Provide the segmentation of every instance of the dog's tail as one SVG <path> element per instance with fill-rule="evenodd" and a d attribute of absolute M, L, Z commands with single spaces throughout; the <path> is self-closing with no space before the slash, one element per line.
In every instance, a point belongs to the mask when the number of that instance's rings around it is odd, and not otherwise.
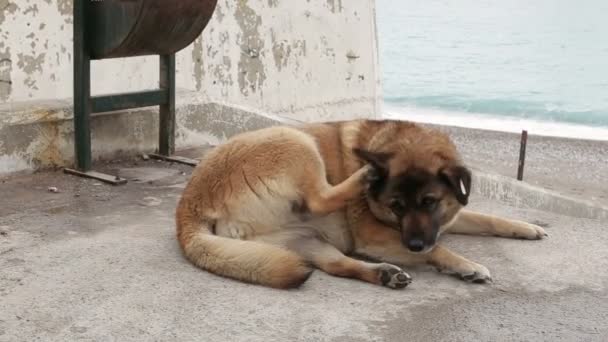
<path fill-rule="evenodd" d="M 298 287 L 307 280 L 312 272 L 312 268 L 297 254 L 277 246 L 255 241 L 245 241 L 217 236 L 212 234 L 210 225 L 202 222 L 192 212 L 179 205 L 176 219 L 178 240 L 186 258 L 199 267 L 212 273 L 250 283 L 258 284 L 276 288 L 286 289 Z"/>

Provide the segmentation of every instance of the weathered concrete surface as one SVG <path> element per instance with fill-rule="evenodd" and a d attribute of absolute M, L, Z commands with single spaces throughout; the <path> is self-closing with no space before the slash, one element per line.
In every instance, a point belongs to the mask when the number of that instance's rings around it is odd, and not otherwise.
<path fill-rule="evenodd" d="M 471 206 L 485 212 L 503 215 L 545 225 L 550 237 L 541 241 L 526 241 L 484 237 L 449 236 L 446 244 L 490 268 L 495 281 L 492 285 L 471 285 L 433 271 L 413 268 L 414 284 L 402 291 L 395 291 L 352 280 L 332 277 L 317 271 L 300 290 L 282 291 L 244 284 L 211 275 L 192 266 L 182 258 L 174 238 L 173 210 L 190 168 L 151 161 L 131 162 L 97 166 L 127 176 L 133 181 L 122 187 L 112 187 L 55 172 L 48 172 L 15 177 L 1 182 L 0 211 L 0 341 L 66 341 L 73 340 L 96 341 L 174 340 L 187 341 L 473 341 L 605 341 L 608 334 L 608 232 L 603 221 L 576 218 L 526 209 L 519 209 L 478 197 L 473 198 Z M 58 186 L 59 193 L 48 193 L 47 186 Z"/>
<path fill-rule="evenodd" d="M 178 88 L 196 92 L 201 101 L 210 102 L 224 101 L 231 104 L 251 107 L 301 120 L 338 118 L 348 116 L 368 116 L 376 113 L 380 98 L 377 42 L 375 23 L 375 2 L 364 0 L 337 1 L 318 0 L 300 1 L 272 0 L 219 0 L 213 17 L 201 36 L 192 44 L 177 54 L 176 63 L 177 70 L 176 83 Z M 69 99 L 72 95 L 72 0 L 0 0 L 0 102 L 39 101 L 49 99 Z M 92 94 L 132 91 L 158 87 L 158 58 L 154 56 L 97 61 L 92 64 Z"/>
<path fill-rule="evenodd" d="M 74 161 L 72 108 L 67 101 L 42 101 L 34 105 L 0 105 L 0 175 L 15 172 L 42 168 L 72 166 Z M 216 144 L 237 133 L 264 127 L 280 122 L 287 123 L 292 121 L 260 112 L 250 108 L 210 102 L 196 104 L 192 100 L 192 93 L 180 93 L 176 106 L 176 148 L 184 148 L 209 144 Z M 92 149 L 93 159 L 107 159 L 123 155 L 133 155 L 143 152 L 152 152 L 158 148 L 158 109 L 153 107 L 135 110 L 111 112 L 93 115 L 91 121 Z"/>
<path fill-rule="evenodd" d="M 608 207 L 602 205 L 594 202 L 564 195 L 557 192 L 548 190 L 503 176 L 477 170 L 473 170 L 473 174 L 474 192 L 486 198 L 512 204 L 518 207 L 526 207 L 575 217 L 596 219 L 608 221 Z"/>

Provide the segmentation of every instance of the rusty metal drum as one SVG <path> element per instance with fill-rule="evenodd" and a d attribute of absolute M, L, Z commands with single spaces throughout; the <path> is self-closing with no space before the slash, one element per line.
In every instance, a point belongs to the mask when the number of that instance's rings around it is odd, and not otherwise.
<path fill-rule="evenodd" d="M 210 20 L 218 0 L 86 0 L 85 34 L 90 57 L 94 59 L 100 59 L 149 55 L 165 55 L 174 53 L 186 47 L 199 36 Z"/>

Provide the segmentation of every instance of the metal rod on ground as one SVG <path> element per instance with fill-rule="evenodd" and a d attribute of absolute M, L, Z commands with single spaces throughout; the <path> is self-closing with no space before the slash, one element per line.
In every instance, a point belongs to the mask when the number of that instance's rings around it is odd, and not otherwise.
<path fill-rule="evenodd" d="M 520 144 L 520 148 L 519 159 L 518 168 L 517 179 L 520 181 L 524 180 L 523 179 L 523 175 L 525 162 L 525 158 L 527 139 L 528 134 L 526 130 L 523 130 L 522 132 Z"/>

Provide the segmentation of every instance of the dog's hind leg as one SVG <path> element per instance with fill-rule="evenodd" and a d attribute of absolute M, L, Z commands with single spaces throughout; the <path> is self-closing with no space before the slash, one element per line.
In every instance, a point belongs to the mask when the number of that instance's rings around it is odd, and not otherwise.
<path fill-rule="evenodd" d="M 463 209 L 451 226 L 449 226 L 445 232 L 457 234 L 478 235 L 490 235 L 502 237 L 526 239 L 534 240 L 541 239 L 547 235 L 543 228 L 536 225 L 520 221 L 501 218 L 496 216 L 478 213 Z"/>
<path fill-rule="evenodd" d="M 306 228 L 300 229 L 291 229 L 256 237 L 256 240 L 277 245 L 295 252 L 318 268 L 329 274 L 340 277 L 355 278 L 371 283 L 395 289 L 399 289 L 404 288 L 411 283 L 411 277 L 399 267 L 386 263 L 371 263 L 351 258 L 345 255 L 335 247 L 325 241 L 314 229 Z"/>

